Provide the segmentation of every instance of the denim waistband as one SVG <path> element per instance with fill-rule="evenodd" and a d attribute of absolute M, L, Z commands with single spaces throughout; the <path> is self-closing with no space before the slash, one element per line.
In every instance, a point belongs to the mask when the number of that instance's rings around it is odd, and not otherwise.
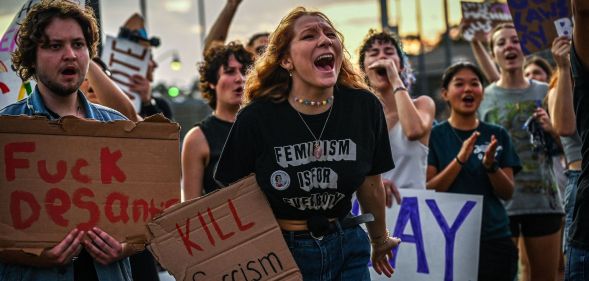
<path fill-rule="evenodd" d="M 290 236 L 292 238 L 313 239 L 322 240 L 326 236 L 336 233 L 343 233 L 343 230 L 349 228 L 354 227 L 362 223 L 370 222 L 374 220 L 374 216 L 370 213 L 366 213 L 358 216 L 349 215 L 345 217 L 334 220 L 329 222 L 328 229 L 323 235 L 314 235 L 311 231 L 307 230 L 299 231 L 290 231 L 282 230 L 284 237 Z"/>

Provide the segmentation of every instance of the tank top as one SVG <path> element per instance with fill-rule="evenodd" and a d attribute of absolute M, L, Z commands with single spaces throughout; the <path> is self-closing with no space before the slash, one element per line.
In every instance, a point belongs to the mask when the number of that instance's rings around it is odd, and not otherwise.
<path fill-rule="evenodd" d="M 575 131 L 575 134 L 571 136 L 565 137 L 561 137 L 561 141 L 563 146 L 563 149 L 565 156 L 567 164 L 570 163 L 581 160 L 582 156 L 581 155 L 581 144 L 582 146 L 581 140 L 578 134 Z"/>
<path fill-rule="evenodd" d="M 395 163 L 395 168 L 383 174 L 383 179 L 391 180 L 399 188 L 425 189 L 426 179 L 427 156 L 430 149 L 418 140 L 410 141 L 404 133 L 399 120 L 389 131 L 389 138 L 393 159 Z"/>
<path fill-rule="evenodd" d="M 196 126 L 199 126 L 205 137 L 209 147 L 209 162 L 204 171 L 203 180 L 203 187 L 205 194 L 220 188 L 213 178 L 214 172 L 224 145 L 233 123 L 222 120 L 213 115 L 211 115 Z"/>

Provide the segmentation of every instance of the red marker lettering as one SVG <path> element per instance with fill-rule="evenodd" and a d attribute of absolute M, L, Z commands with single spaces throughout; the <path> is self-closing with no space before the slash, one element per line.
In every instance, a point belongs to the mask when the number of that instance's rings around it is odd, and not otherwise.
<path fill-rule="evenodd" d="M 71 171 L 73 178 L 77 181 L 84 184 L 88 184 L 92 181 L 88 175 L 81 173 L 81 169 L 89 165 L 87 161 L 84 159 L 78 159 L 75 164 Z"/>
<path fill-rule="evenodd" d="M 11 193 L 10 204 L 10 211 L 13 224 L 15 229 L 25 229 L 31 226 L 33 222 L 37 221 L 39 219 L 40 211 L 40 205 L 34 197 L 32 193 L 23 191 L 15 191 Z M 26 203 L 30 206 L 31 214 L 27 219 L 23 219 L 22 214 L 21 202 Z"/>
<path fill-rule="evenodd" d="M 201 225 L 205 231 L 210 242 L 213 246 L 215 245 L 215 241 L 203 217 L 199 211 L 198 213 L 198 217 L 201 224 Z"/>
<path fill-rule="evenodd" d="M 51 219 L 56 224 L 60 226 L 67 227 L 70 222 L 62 216 L 71 208 L 71 201 L 69 195 L 64 191 L 58 188 L 51 188 L 47 193 L 45 199 L 45 205 L 47 213 Z M 59 200 L 60 204 L 56 204 L 56 200 Z"/>
<path fill-rule="evenodd" d="M 124 72 L 114 69 L 112 70 L 111 71 L 111 79 L 118 83 L 126 86 L 130 88 L 131 84 L 129 81 L 131 80 L 131 76 L 128 74 Z M 120 75 L 126 77 L 127 79 L 128 80 L 124 81 L 116 77 Z"/>
<path fill-rule="evenodd" d="M 231 200 L 232 199 L 228 199 L 228 204 L 231 212 L 240 231 L 244 231 L 254 226 L 255 224 L 254 222 L 250 222 L 250 223 L 244 225 L 241 221 L 241 220 L 238 214 L 237 213 L 236 209 Z"/>
<path fill-rule="evenodd" d="M 121 221 L 124 223 L 128 223 L 129 217 L 127 213 L 129 197 L 118 192 L 114 192 L 109 194 L 106 200 L 105 209 L 105 213 L 106 217 L 110 222 L 115 223 Z M 114 214 L 113 207 L 115 201 L 119 201 L 119 215 Z"/>
<path fill-rule="evenodd" d="M 190 219 L 188 218 L 187 217 L 185 226 L 186 232 L 186 234 L 183 233 L 179 225 L 177 223 L 176 226 L 177 230 L 188 252 L 191 256 L 193 255 L 192 251 L 192 247 L 200 251 L 204 251 L 202 247 L 193 241 L 190 240 Z"/>
<path fill-rule="evenodd" d="M 112 154 L 107 146 L 101 149 L 100 157 L 101 161 L 101 179 L 103 184 L 112 184 L 112 178 L 114 177 L 117 181 L 122 183 L 126 180 L 126 176 L 122 170 L 117 166 L 117 162 L 122 156 L 121 150 L 118 150 L 113 153 Z"/>
<path fill-rule="evenodd" d="M 20 143 L 9 143 L 4 146 L 4 153 L 5 175 L 7 181 L 14 181 L 16 177 L 15 172 L 17 168 L 24 169 L 29 168 L 29 161 L 26 159 L 14 159 L 14 153 L 19 152 L 26 152 L 30 153 L 35 151 L 35 143 L 31 142 L 22 142 Z"/>
<path fill-rule="evenodd" d="M 86 209 L 89 213 L 89 218 L 87 222 L 78 224 L 77 228 L 84 231 L 88 231 L 89 230 L 98 223 L 100 214 L 98 206 L 96 203 L 89 201 L 82 201 L 83 197 L 89 197 L 94 198 L 94 194 L 93 191 L 87 188 L 80 188 L 75 191 L 73 195 L 73 201 L 74 205 L 81 209 Z"/>
<path fill-rule="evenodd" d="M 136 222 L 139 220 L 140 212 L 142 212 L 143 216 L 143 218 L 142 218 L 144 222 L 147 221 L 149 215 L 148 210 L 148 204 L 145 200 L 141 199 L 139 199 L 133 201 L 133 208 L 132 206 L 133 212 L 133 221 Z M 142 211 L 139 211 L 141 207 Z"/>
<path fill-rule="evenodd" d="M 167 208 L 176 204 L 180 202 L 180 200 L 175 198 L 176 199 L 171 199 L 165 202 L 164 207 L 165 208 Z"/>
<path fill-rule="evenodd" d="M 118 49 L 116 45 L 116 43 L 118 42 L 114 41 L 112 43 L 112 50 L 120 53 L 124 53 L 125 54 L 133 57 L 138 59 L 139 60 L 143 60 L 145 57 L 147 53 L 147 49 L 143 49 L 141 53 L 141 54 L 134 54 L 130 48 L 126 50 L 122 49 Z"/>
<path fill-rule="evenodd" d="M 64 179 L 67 172 L 67 165 L 65 161 L 61 160 L 60 159 L 57 163 L 57 170 L 55 174 L 50 174 L 48 170 L 47 169 L 46 161 L 44 160 L 40 160 L 37 164 L 38 172 L 41 177 L 44 181 L 48 183 L 53 184 L 57 183 Z"/>
<path fill-rule="evenodd" d="M 109 61 L 109 65 L 113 66 L 116 62 L 117 63 L 123 66 L 132 70 L 133 71 L 138 72 L 140 71 L 140 67 L 133 65 L 122 60 L 119 60 L 115 59 L 115 53 L 111 53 L 110 59 Z"/>
<path fill-rule="evenodd" d="M 207 211 L 209 217 L 212 223 L 215 230 L 221 239 L 222 240 L 226 240 L 233 236 L 236 233 L 232 232 L 227 233 L 229 234 L 224 234 L 220 227 L 213 216 L 212 212 L 210 208 L 208 208 Z"/>

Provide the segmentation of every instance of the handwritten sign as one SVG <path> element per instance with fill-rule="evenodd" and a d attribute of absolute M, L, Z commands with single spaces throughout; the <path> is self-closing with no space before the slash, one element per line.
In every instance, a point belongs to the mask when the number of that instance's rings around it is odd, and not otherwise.
<path fill-rule="evenodd" d="M 482 196 L 447 193 L 440 193 L 423 190 L 401 189 L 402 201 L 401 205 L 396 204 L 386 212 L 387 228 L 393 236 L 398 237 L 403 241 L 394 252 L 395 256 L 391 263 L 395 270 L 392 280 L 426 281 L 477 280 L 480 236 L 482 215 Z M 391 280 L 382 275 L 378 275 L 371 267 L 371 280 Z M 359 213 L 358 202 L 354 201 L 353 213 Z"/>
<path fill-rule="evenodd" d="M 103 51 L 102 59 L 107 65 L 111 72 L 111 78 L 131 99 L 138 113 L 141 108 L 141 97 L 130 89 L 131 83 L 131 77 L 134 75 L 146 76 L 150 59 L 150 50 L 137 43 L 121 38 L 115 38 L 111 36 L 107 36 Z"/>
<path fill-rule="evenodd" d="M 509 9 L 512 15 L 514 25 L 517 31 L 524 54 L 531 54 L 551 47 L 553 40 L 558 36 L 555 23 L 564 22 L 564 24 L 571 23 L 570 19 L 571 15 L 570 0 L 508 0 Z"/>
<path fill-rule="evenodd" d="M 463 38 L 468 41 L 471 41 L 475 38 L 482 41 L 486 41 L 486 37 L 495 25 L 502 22 L 511 22 L 511 16 L 507 4 L 501 3 L 487 3 L 471 2 L 461 1 L 462 13 Z"/>
<path fill-rule="evenodd" d="M 150 236 L 150 244 L 148 248 L 159 262 L 165 268 L 178 280 L 303 280 L 267 201 L 253 175 L 230 186 L 204 196 L 180 204 L 168 210 L 147 225 Z"/>
<path fill-rule="evenodd" d="M 0 191 L 3 195 L 0 200 L 0 248 L 42 248 L 55 245 L 73 228 L 87 230 L 94 226 L 99 226 L 118 240 L 141 244 L 145 241 L 144 228 L 146 222 L 166 208 L 179 202 L 180 189 L 179 182 L 180 177 L 178 143 L 178 124 L 148 121 L 135 124 L 129 121 L 106 123 L 67 117 L 57 124 L 40 117 L 29 117 L 1 116 L 0 121 Z"/>

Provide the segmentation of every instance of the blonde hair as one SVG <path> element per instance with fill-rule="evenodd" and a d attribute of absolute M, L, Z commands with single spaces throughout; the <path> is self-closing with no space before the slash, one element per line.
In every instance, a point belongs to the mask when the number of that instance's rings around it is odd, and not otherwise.
<path fill-rule="evenodd" d="M 302 7 L 298 7 L 291 10 L 280 22 L 276 29 L 271 33 L 268 46 L 266 50 L 257 60 L 253 68 L 248 75 L 245 84 L 245 104 L 249 103 L 257 99 L 268 98 L 276 102 L 284 101 L 287 98 L 291 85 L 290 77 L 288 71 L 281 67 L 281 62 L 288 53 L 291 42 L 294 36 L 294 26 L 297 20 L 304 16 L 311 16 L 318 17 L 325 21 L 336 32 L 338 39 L 342 44 L 342 49 L 344 54 L 341 69 L 336 84 L 349 88 L 369 90 L 363 78 L 355 71 L 347 55 L 348 53 L 343 44 L 343 35 L 335 29 L 332 23 L 325 14 L 318 11 L 310 11 Z"/>
<path fill-rule="evenodd" d="M 493 36 L 498 32 L 504 29 L 515 29 L 515 27 L 513 23 L 511 22 L 505 22 L 497 25 L 492 29 L 488 36 L 489 40 L 489 46 L 490 50 L 493 55 L 494 41 Z"/>

